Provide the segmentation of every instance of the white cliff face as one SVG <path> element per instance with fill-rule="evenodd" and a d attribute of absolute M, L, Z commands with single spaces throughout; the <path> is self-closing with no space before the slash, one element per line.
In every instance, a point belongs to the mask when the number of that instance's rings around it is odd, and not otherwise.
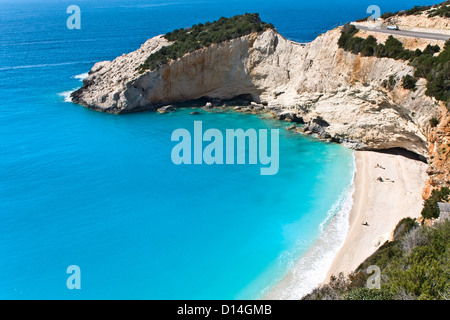
<path fill-rule="evenodd" d="M 418 81 L 416 92 L 403 89 L 401 85 L 402 77 L 415 71 L 406 62 L 386 58 L 364 57 L 346 52 L 338 48 L 337 42 L 340 35 L 340 29 L 333 29 L 305 46 L 287 40 L 274 30 L 253 34 L 198 50 L 155 70 L 140 74 L 135 70 L 152 53 L 169 43 L 160 36 L 150 39 L 138 51 L 119 57 L 111 62 L 97 63 L 92 69 L 82 88 L 73 94 L 73 100 L 90 108 L 107 112 L 120 113 L 151 109 L 173 103 L 198 99 L 203 97 L 225 100 L 242 95 L 251 96 L 252 100 L 265 106 L 266 111 L 281 115 L 295 115 L 305 121 L 307 128 L 329 138 L 346 143 L 358 149 L 382 149 L 398 147 L 404 148 L 426 157 L 428 153 L 425 133 L 430 118 L 439 114 L 433 100 L 425 95 L 425 80 Z M 398 84 L 388 89 L 381 84 L 392 75 Z"/>
<path fill-rule="evenodd" d="M 93 109 L 106 112 L 118 113 L 128 109 L 134 103 L 130 99 L 136 99 L 136 96 L 131 96 L 128 92 L 130 83 L 136 80 L 139 75 L 136 70 L 147 58 L 152 53 L 169 44 L 169 42 L 161 36 L 158 36 L 148 40 L 137 50 L 131 53 L 123 55 L 112 61 L 105 61 L 96 63 L 90 71 L 88 76 L 83 82 L 83 86 L 79 92 L 75 92 L 72 97 L 74 101 Z"/>

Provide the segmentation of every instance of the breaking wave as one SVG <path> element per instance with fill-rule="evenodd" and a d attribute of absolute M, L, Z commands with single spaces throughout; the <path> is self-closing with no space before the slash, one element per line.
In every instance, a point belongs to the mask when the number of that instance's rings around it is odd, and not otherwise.
<path fill-rule="evenodd" d="M 293 262 L 288 272 L 293 280 L 280 290 L 281 294 L 275 298 L 282 300 L 296 300 L 300 299 L 313 290 L 325 280 L 329 269 L 338 252 L 343 245 L 349 229 L 349 217 L 353 204 L 353 196 L 355 188 L 354 181 L 356 169 L 355 157 L 353 154 L 353 173 L 352 182 L 341 195 L 329 211 L 327 216 L 320 225 L 320 236 L 316 242 L 297 262 Z M 266 294 L 271 289 L 266 288 Z"/>

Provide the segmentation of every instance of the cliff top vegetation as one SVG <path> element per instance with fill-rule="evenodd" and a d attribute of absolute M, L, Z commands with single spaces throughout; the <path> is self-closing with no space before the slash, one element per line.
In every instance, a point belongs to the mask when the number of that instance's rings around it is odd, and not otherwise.
<path fill-rule="evenodd" d="M 244 36 L 254 32 L 261 32 L 275 27 L 269 23 L 262 22 L 258 13 L 247 13 L 243 15 L 239 15 L 229 18 L 223 17 L 214 22 L 207 22 L 204 24 L 200 23 L 189 28 L 175 30 L 164 35 L 164 38 L 171 42 L 171 44 L 162 48 L 156 52 L 150 55 L 142 65 L 138 67 L 139 72 L 142 73 L 148 70 L 152 71 L 172 60 L 176 60 L 186 54 L 211 45 L 211 44 L 218 43 Z"/>
<path fill-rule="evenodd" d="M 418 49 L 414 51 L 405 49 L 401 41 L 390 35 L 384 44 L 378 43 L 374 36 L 368 36 L 366 39 L 356 36 L 358 29 L 354 26 L 347 23 L 342 27 L 341 36 L 338 41 L 339 47 L 347 51 L 364 56 L 375 56 L 379 58 L 389 58 L 409 61 L 409 64 L 416 69 L 414 76 L 416 79 L 424 77 L 427 81 L 427 86 L 426 95 L 433 97 L 441 101 L 447 102 L 447 108 L 450 108 L 450 40 L 446 42 L 443 50 L 438 46 L 428 45 L 423 51 Z M 415 90 L 415 81 L 409 77 L 403 81 L 404 87 L 410 89 Z"/>
<path fill-rule="evenodd" d="M 424 13 L 430 18 L 434 17 L 438 17 L 449 18 L 450 16 L 450 0 L 448 0 L 439 4 L 422 6 L 415 6 L 408 10 L 403 10 L 395 12 L 386 12 L 381 15 L 381 19 L 388 19 L 392 17 L 399 16 L 403 16 L 420 15 Z M 362 18 L 356 21 L 359 22 L 367 21 L 369 17 Z"/>

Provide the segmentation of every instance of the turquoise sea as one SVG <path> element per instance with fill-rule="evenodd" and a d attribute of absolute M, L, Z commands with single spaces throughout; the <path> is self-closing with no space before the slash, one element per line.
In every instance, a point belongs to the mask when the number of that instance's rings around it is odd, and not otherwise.
<path fill-rule="evenodd" d="M 333 216 L 346 217 L 339 206 L 349 194 L 354 169 L 352 152 L 340 145 L 325 143 L 287 131 L 286 124 L 275 120 L 231 112 L 190 115 L 189 109 L 163 115 L 151 112 L 121 115 L 98 113 L 68 102 L 66 98 L 71 91 L 81 86 L 81 79 L 96 61 L 108 60 L 137 49 L 146 39 L 173 29 L 247 12 L 259 12 L 263 20 L 271 22 L 288 38 L 302 42 L 312 41 L 317 35 L 341 23 L 366 16 L 366 9 L 372 1 L 291 0 L 267 1 L 182 0 L 36 1 L 0 1 L 0 299 L 255 299 L 284 275 L 288 267 L 307 251 Z M 170 140 L 173 130 L 180 128 L 192 129 L 194 120 L 202 120 L 204 128 L 231 129 L 280 129 L 280 170 L 276 176 L 261 176 L 256 165 L 175 166 L 170 157 L 174 142 Z M 81 7 L 81 30 L 68 30 L 66 8 L 73 3 Z M 76 264 L 81 270 L 81 290 L 68 290 L 66 268 Z M 376 3 L 386 12 L 412 7 L 411 0 L 392 1 L 380 0 Z"/>

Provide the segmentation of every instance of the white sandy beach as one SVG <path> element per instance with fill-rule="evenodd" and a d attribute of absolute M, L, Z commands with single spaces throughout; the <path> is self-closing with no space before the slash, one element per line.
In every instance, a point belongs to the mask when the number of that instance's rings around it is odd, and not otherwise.
<path fill-rule="evenodd" d="M 293 266 L 282 280 L 264 296 L 264 299 L 299 299 L 313 288 L 320 284 L 328 281 L 331 275 L 337 275 L 341 272 L 347 274 L 355 270 L 361 263 L 378 249 L 386 240 L 390 239 L 395 227 L 400 220 L 406 217 L 419 217 L 423 204 L 422 193 L 427 177 L 426 171 L 427 164 L 401 156 L 367 151 L 355 151 L 356 172 L 354 184 L 353 203 L 349 214 L 340 222 L 338 214 L 329 224 L 315 246 L 308 252 Z M 348 232 L 345 238 L 341 235 L 342 241 L 338 243 L 332 243 L 330 237 L 336 237 L 336 230 L 342 233 L 342 227 L 343 221 Z M 383 182 L 377 181 L 378 176 L 382 178 Z M 335 224 L 341 224 L 338 229 Z M 319 260 L 318 255 L 323 255 Z M 363 225 L 367 221 L 368 226 Z"/>

